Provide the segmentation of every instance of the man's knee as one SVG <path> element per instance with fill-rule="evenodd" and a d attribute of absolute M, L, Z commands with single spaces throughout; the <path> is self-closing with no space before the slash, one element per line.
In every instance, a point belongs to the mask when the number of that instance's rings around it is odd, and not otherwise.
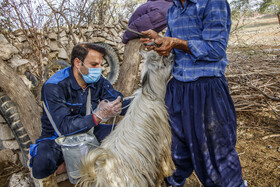
<path fill-rule="evenodd" d="M 37 153 L 32 159 L 32 173 L 34 178 L 39 179 L 45 178 L 52 174 L 56 171 L 58 165 L 62 163 L 63 161 L 62 154 L 60 150 L 54 148 L 53 146 L 46 142 L 39 143 Z"/>
<path fill-rule="evenodd" d="M 45 178 L 54 173 L 56 169 L 56 163 L 52 158 L 52 154 L 50 153 L 44 152 L 46 153 L 40 153 L 36 155 L 33 159 L 32 172 L 34 178 L 39 179 Z"/>

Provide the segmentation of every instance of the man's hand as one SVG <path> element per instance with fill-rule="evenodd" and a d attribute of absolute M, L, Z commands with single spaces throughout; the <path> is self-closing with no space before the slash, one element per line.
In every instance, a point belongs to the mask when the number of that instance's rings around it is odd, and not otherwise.
<path fill-rule="evenodd" d="M 141 33 L 151 37 L 149 38 L 141 38 L 140 41 L 144 43 L 149 51 L 151 50 L 155 50 L 159 55 L 164 56 L 168 56 L 173 48 L 174 46 L 174 38 L 166 37 L 164 37 L 164 38 L 160 36 L 154 31 L 150 29 L 151 30 L 144 31 Z M 148 45 L 152 43 L 153 41 L 154 45 Z"/>
<path fill-rule="evenodd" d="M 161 46 L 159 47 L 155 47 L 154 49 L 159 55 L 164 56 L 169 56 L 169 55 L 171 51 L 174 47 L 175 43 L 175 38 L 167 37 L 163 37 L 165 38 L 160 38 L 155 40 L 155 43 L 161 43 Z"/>
<path fill-rule="evenodd" d="M 158 33 L 153 30 L 150 29 L 146 31 L 142 31 L 141 33 L 146 35 L 150 37 L 151 39 L 155 39 L 160 38 L 162 37 L 158 35 Z M 145 39 L 149 40 L 149 38 L 142 38 L 140 39 Z"/>
<path fill-rule="evenodd" d="M 101 101 L 97 107 L 94 111 L 95 116 L 99 118 L 103 121 L 106 122 L 109 118 L 114 117 L 120 114 L 122 110 L 122 107 L 121 98 L 119 95 L 118 98 L 115 100 L 111 102 L 110 102 L 106 100 Z"/>
<path fill-rule="evenodd" d="M 141 33 L 146 35 L 150 37 L 151 38 L 140 38 L 140 41 L 143 42 L 146 47 L 149 51 L 154 49 L 157 46 L 155 45 L 159 45 L 162 43 L 156 43 L 156 40 L 162 38 L 162 37 L 158 35 L 158 33 L 150 29 L 146 31 L 142 31 Z M 160 42 L 160 40 L 157 41 Z M 150 45 L 151 44 L 153 45 Z"/>
<path fill-rule="evenodd" d="M 151 38 L 141 38 L 140 41 L 144 43 L 149 51 L 151 50 L 155 50 L 159 55 L 164 56 L 168 56 L 173 48 L 185 50 L 184 51 L 191 54 L 190 47 L 189 49 L 187 40 L 182 40 L 177 38 L 167 37 L 163 37 L 159 36 L 156 32 L 150 29 L 151 30 L 144 31 L 141 33 L 147 35 Z M 153 42 L 157 45 L 147 45 L 152 42 Z"/>

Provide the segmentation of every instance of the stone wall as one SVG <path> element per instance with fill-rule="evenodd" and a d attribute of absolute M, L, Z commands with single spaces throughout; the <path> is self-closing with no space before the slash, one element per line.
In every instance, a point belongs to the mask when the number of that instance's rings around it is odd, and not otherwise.
<path fill-rule="evenodd" d="M 0 59 L 2 59 L 5 64 L 9 65 L 16 70 L 19 71 L 19 75 L 27 86 L 30 88 L 31 88 L 31 83 L 26 77 L 24 74 L 25 68 L 26 70 L 26 65 L 33 65 L 32 60 L 25 59 L 20 55 L 19 50 L 16 46 L 12 44 L 1 34 L 0 35 Z"/>
<path fill-rule="evenodd" d="M 74 39 L 77 43 L 82 42 L 101 42 L 109 44 L 114 49 L 117 54 L 121 66 L 123 59 L 124 48 L 125 46 L 122 42 L 122 36 L 124 31 L 118 23 L 114 25 L 107 26 L 101 25 L 94 25 L 87 27 L 76 28 L 72 29 L 73 33 L 72 35 L 68 27 L 54 28 L 50 28 L 46 30 L 40 31 L 36 31 L 37 38 L 39 38 L 40 44 L 42 48 L 42 57 L 43 66 L 46 66 L 52 59 L 59 60 L 63 60 L 70 63 L 70 57 L 71 51 L 74 45 Z M 25 77 L 24 73 L 27 69 L 34 73 L 34 69 L 38 72 L 38 63 L 31 57 L 33 52 L 30 48 L 30 40 L 34 40 L 34 36 L 35 31 L 31 34 L 25 34 L 22 30 L 18 30 L 14 32 L 9 34 L 9 36 L 4 36 L 0 34 L 0 57 L 5 63 L 9 65 L 16 70 L 21 77 L 31 90 L 32 85 L 30 81 Z"/>
<path fill-rule="evenodd" d="M 120 63 L 123 60 L 124 44 L 122 44 L 122 35 L 124 31 L 120 26 L 121 25 L 114 25 L 108 26 L 98 25 L 94 25 L 87 27 L 82 27 L 79 29 L 72 29 L 73 33 L 72 35 L 68 28 L 69 27 L 62 27 L 58 29 L 56 28 L 52 28 L 37 33 L 41 39 L 42 46 L 44 46 L 45 54 L 48 54 L 49 59 L 55 58 L 64 60 L 69 61 L 71 51 L 74 45 L 74 39 L 77 43 L 84 42 L 103 42 L 108 44 L 112 46 L 115 50 L 119 57 Z M 13 39 L 12 37 L 12 42 L 15 47 L 22 52 L 22 56 L 27 56 L 32 52 L 29 48 L 29 44 L 27 40 L 26 35 L 21 31 L 15 31 Z"/>
<path fill-rule="evenodd" d="M 13 134 L 8 125 L 1 115 L 0 116 L 0 162 L 8 161 L 14 163 L 16 163 L 19 158 L 19 156 L 21 156 L 18 143 L 17 142 Z"/>

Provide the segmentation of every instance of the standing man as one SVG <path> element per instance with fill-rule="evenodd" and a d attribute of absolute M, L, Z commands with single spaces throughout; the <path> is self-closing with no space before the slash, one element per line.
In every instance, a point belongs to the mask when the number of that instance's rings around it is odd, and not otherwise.
<path fill-rule="evenodd" d="M 116 91 L 109 82 L 101 75 L 102 71 L 101 67 L 103 56 L 106 50 L 102 47 L 91 43 L 81 43 L 74 47 L 71 54 L 71 67 L 60 70 L 49 79 L 44 85 L 42 89 L 42 99 L 53 119 L 54 123 L 61 134 L 65 136 L 80 133 L 85 133 L 94 127 L 94 134 L 100 142 L 111 132 L 112 126 L 101 124 L 99 122 L 118 115 L 122 112 L 122 105 L 121 100 L 122 94 Z M 30 161 L 33 177 L 40 180 L 44 186 L 57 186 L 54 178 L 54 174 L 61 171 L 57 168 L 64 162 L 61 147 L 54 141 L 57 135 L 49 119 L 45 110 L 44 111 L 41 119 L 42 123 L 42 132 L 34 147 L 30 152 L 32 157 Z M 91 96 L 91 103 L 92 109 L 91 114 L 86 115 L 86 110 L 87 96 L 90 90 Z M 102 110 L 93 111 L 101 100 L 102 104 Z M 103 100 L 112 101 L 110 102 L 104 102 Z"/>
<path fill-rule="evenodd" d="M 154 49 L 161 55 L 167 56 L 171 51 L 175 54 L 175 62 L 173 70 L 173 77 L 168 84 L 166 96 L 166 104 L 168 108 L 173 137 L 172 148 L 172 155 L 176 166 L 176 170 L 173 175 L 166 180 L 168 184 L 174 186 L 183 186 L 187 177 L 195 170 L 200 180 L 204 186 L 237 187 L 245 186 L 243 182 L 240 162 L 235 148 L 236 142 L 236 115 L 234 105 L 229 92 L 227 83 L 224 73 L 228 62 L 226 52 L 231 26 L 231 14 L 229 5 L 227 0 L 173 0 L 175 4 L 168 10 L 167 19 L 168 29 L 164 38 L 160 37 L 156 32 L 149 30 L 141 33 L 151 36 L 156 44 L 161 44 L 161 47 L 149 46 L 146 47 L 150 50 Z M 142 38 L 141 41 L 145 43 L 151 42 L 151 40 Z"/>

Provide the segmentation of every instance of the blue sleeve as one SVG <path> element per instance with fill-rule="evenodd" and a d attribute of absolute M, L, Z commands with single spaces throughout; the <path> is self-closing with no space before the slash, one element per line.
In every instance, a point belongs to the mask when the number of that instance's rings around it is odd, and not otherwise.
<path fill-rule="evenodd" d="M 78 106 L 73 105 L 69 106 L 70 105 L 66 103 L 65 94 L 64 90 L 58 85 L 49 83 L 50 84 L 45 84 L 42 89 L 42 98 L 46 105 L 49 111 L 50 115 L 51 115 L 56 126 L 62 135 L 68 135 L 78 133 L 86 132 L 94 126 L 96 126 L 95 122 L 92 115 L 82 116 L 79 114 L 73 115 L 73 109 L 75 112 L 75 106 L 77 110 L 79 104 L 76 105 Z M 42 115 L 46 115 L 45 111 L 42 111 L 45 113 Z"/>
<path fill-rule="evenodd" d="M 119 92 L 114 89 L 110 82 L 106 79 L 104 79 L 104 81 L 102 85 L 103 89 L 102 87 L 102 93 L 100 98 L 101 100 L 105 100 L 106 99 L 110 101 L 114 101 L 119 95 L 122 99 L 123 97 L 123 95 Z M 121 113 L 121 115 L 124 115 L 126 112 L 128 107 L 126 107 L 130 104 L 130 100 L 129 100 L 122 102 L 122 108 L 124 108 Z"/>
<path fill-rule="evenodd" d="M 168 22 L 169 18 L 169 11 L 168 9 L 166 17 L 167 25 L 167 29 L 165 35 L 165 37 L 171 37 L 170 29 L 169 26 Z"/>
<path fill-rule="evenodd" d="M 188 45 L 192 53 L 191 57 L 194 62 L 198 60 L 203 60 L 211 62 L 215 62 L 218 61 L 224 57 L 226 53 L 227 44 L 229 36 L 231 23 L 230 16 L 230 9 L 228 4 L 226 0 L 209 0 L 205 9 L 202 20 L 203 25 L 202 38 L 201 40 L 188 40 Z"/>

